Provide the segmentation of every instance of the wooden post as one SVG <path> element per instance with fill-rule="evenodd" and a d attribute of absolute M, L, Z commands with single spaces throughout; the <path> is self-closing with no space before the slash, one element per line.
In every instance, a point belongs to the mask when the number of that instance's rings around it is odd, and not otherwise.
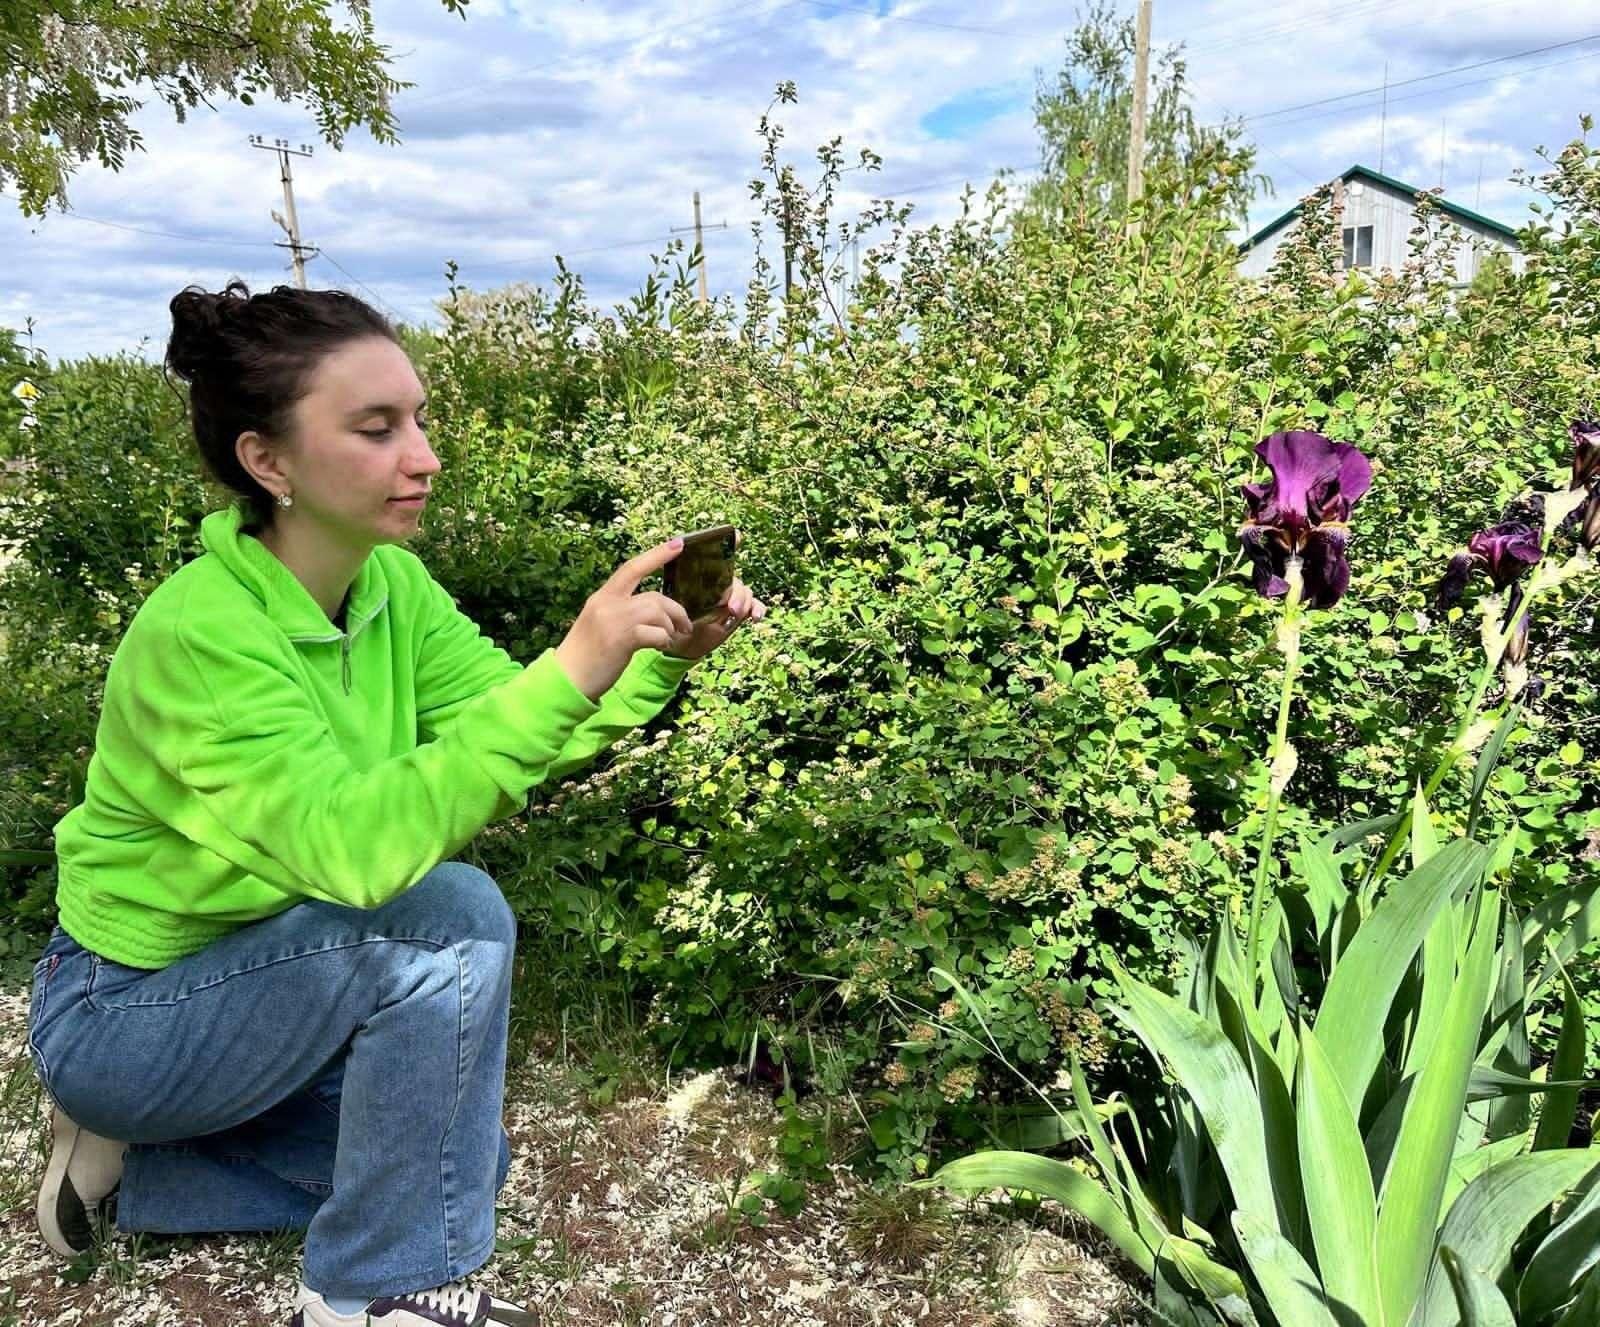
<path fill-rule="evenodd" d="M 1130 208 L 1142 198 L 1149 75 L 1148 71 L 1152 16 L 1152 0 L 1140 0 L 1137 19 L 1134 79 L 1128 158 L 1127 199 Z"/>

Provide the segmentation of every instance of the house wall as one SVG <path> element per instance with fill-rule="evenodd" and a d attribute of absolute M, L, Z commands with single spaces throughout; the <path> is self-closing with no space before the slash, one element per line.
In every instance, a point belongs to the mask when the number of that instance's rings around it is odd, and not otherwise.
<path fill-rule="evenodd" d="M 1344 187 L 1343 227 L 1373 226 L 1373 268 L 1379 270 L 1394 270 L 1402 267 L 1410 255 L 1409 238 L 1416 224 L 1413 199 L 1409 194 L 1372 181 L 1355 178 Z M 1514 270 L 1522 270 L 1523 256 L 1505 237 L 1476 223 L 1442 214 L 1435 225 L 1456 225 L 1463 237 L 1455 252 L 1456 281 L 1469 283 L 1477 274 L 1491 249 L 1511 251 Z M 1260 276 L 1268 270 L 1279 245 L 1299 224 L 1298 216 L 1262 240 L 1241 258 L 1240 270 L 1244 275 Z"/>

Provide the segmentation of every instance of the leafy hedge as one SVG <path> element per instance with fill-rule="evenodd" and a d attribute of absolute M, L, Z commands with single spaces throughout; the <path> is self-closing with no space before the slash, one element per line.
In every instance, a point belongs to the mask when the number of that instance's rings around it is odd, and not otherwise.
<path fill-rule="evenodd" d="M 527 818 L 489 828 L 475 845 L 534 935 L 623 966 L 652 993 L 652 1027 L 678 1058 L 772 1055 L 827 1087 L 859 1093 L 883 1162 L 905 1174 L 927 1167 L 940 1121 L 970 1137 L 1008 1084 L 973 1039 L 979 1023 L 934 988 L 932 966 L 959 973 L 1001 1050 L 1042 1082 L 1073 1052 L 1114 1078 L 1118 1053 L 1097 1009 L 1111 958 L 1158 983 L 1174 969 L 1177 933 L 1238 912 L 1258 816 L 1275 658 L 1234 537 L 1260 436 L 1301 426 L 1359 444 L 1381 470 L 1353 531 L 1354 585 L 1342 606 L 1310 617 L 1295 733 L 1297 815 L 1345 820 L 1388 807 L 1412 782 L 1416 752 L 1437 743 L 1471 663 L 1473 624 L 1433 612 L 1430 594 L 1450 552 L 1499 513 L 1528 472 L 1564 473 L 1567 420 L 1593 408 L 1600 262 L 1600 165 L 1576 144 L 1543 177 L 1553 214 L 1524 232 L 1526 273 L 1490 269 L 1472 290 L 1450 289 L 1442 236 L 1420 243 L 1406 271 L 1379 279 L 1341 273 L 1331 198 L 1315 196 L 1271 277 L 1240 279 L 1223 215 L 1239 166 L 1221 153 L 1152 179 L 1135 233 L 1076 210 L 1013 227 L 999 186 L 949 226 L 916 229 L 892 206 L 871 215 L 891 237 L 867 253 L 850 309 L 834 309 L 826 259 L 841 231 L 825 205 L 841 172 L 837 143 L 824 148 L 816 190 L 802 189 L 767 130 L 774 183 L 763 205 L 790 208 L 799 282 L 786 308 L 757 283 L 744 306 L 696 307 L 688 274 L 669 252 L 633 303 L 610 318 L 587 305 L 579 279 L 481 297 L 452 287 L 443 334 L 411 339 L 431 391 L 444 472 L 416 549 L 477 620 L 522 658 L 553 642 L 610 565 L 661 534 L 727 519 L 745 529 L 744 571 L 775 612 L 693 673 L 683 703 L 584 777 L 535 795 Z M 0 694 L 0 827 L 18 847 L 39 847 L 76 794 L 109 652 L 143 595 L 187 556 L 205 503 L 174 400 L 153 370 L 124 358 L 60 366 L 39 404 L 40 427 L 6 445 L 38 457 L 39 471 L 0 497 L 0 539 L 23 537 L 23 558 L 0 588 L 13 685 Z M 1573 845 L 1600 822 L 1592 735 L 1594 614 L 1574 613 L 1572 635 L 1533 646 L 1545 692 L 1513 740 L 1528 751 L 1492 790 L 1529 837 L 1517 888 L 1531 900 L 1583 869 Z M 23 916 L 48 919 L 50 872 L 12 869 L 10 890 Z M 1446 785 L 1438 809 L 1458 810 L 1461 787 Z"/>

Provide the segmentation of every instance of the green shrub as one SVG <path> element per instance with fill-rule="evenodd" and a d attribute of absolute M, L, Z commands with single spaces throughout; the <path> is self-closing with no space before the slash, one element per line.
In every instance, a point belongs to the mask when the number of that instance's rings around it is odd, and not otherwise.
<path fill-rule="evenodd" d="M 828 210 L 843 165 L 837 142 L 824 146 L 814 189 L 781 159 L 768 121 L 762 206 L 790 216 L 796 286 L 785 303 L 763 257 L 744 306 L 696 307 L 690 272 L 668 252 L 630 305 L 604 317 L 569 274 L 555 289 L 482 296 L 455 289 L 424 363 L 445 470 L 417 550 L 482 625 L 523 659 L 557 639 L 585 596 L 623 555 L 669 534 L 727 518 L 744 528 L 743 572 L 775 612 L 692 673 L 683 702 L 589 774 L 534 799 L 529 818 L 489 828 L 474 848 L 551 951 L 616 965 L 652 999 L 656 1034 L 679 1060 L 748 1056 L 753 1041 L 828 1086 L 860 1090 L 881 1162 L 907 1174 L 926 1169 L 946 1126 L 975 1138 L 1004 1091 L 966 1040 L 934 1028 L 936 964 L 962 976 L 1009 1054 L 1048 1077 L 1072 1052 L 1116 1082 L 1117 1049 L 1098 1005 L 1113 989 L 1109 959 L 1155 983 L 1178 975 L 1182 932 L 1241 912 L 1240 850 L 1266 806 L 1258 741 L 1274 698 L 1262 677 L 1264 618 L 1235 552 L 1236 490 L 1264 433 L 1303 425 L 1361 445 L 1385 476 L 1363 516 L 1354 608 L 1326 625 L 1293 723 L 1302 764 L 1285 834 L 1389 804 L 1442 733 L 1464 678 L 1454 620 L 1432 613 L 1430 588 L 1447 553 L 1516 494 L 1522 475 L 1558 465 L 1566 422 L 1593 400 L 1594 162 L 1570 151 L 1546 183 L 1557 211 L 1546 229 L 1529 231 L 1530 269 L 1452 291 L 1436 244 L 1392 279 L 1338 273 L 1330 198 L 1315 197 L 1273 277 L 1241 280 L 1224 218 L 1240 164 L 1222 152 L 1199 156 L 1185 177 L 1154 172 L 1137 234 L 1076 213 L 1013 227 L 998 187 L 949 225 L 919 229 L 891 202 L 841 227 Z M 0 721 L 29 736 L 8 755 L 7 799 L 42 797 L 14 841 L 36 849 L 91 738 L 97 679 L 137 596 L 189 552 L 203 492 L 150 372 L 98 361 L 63 368 L 28 445 L 45 467 L 0 505 L 0 529 L 28 536 L 19 575 L 0 584 L 0 614 L 21 626 L 22 688 L 0 696 Z M 1502 773 L 1489 797 L 1520 812 L 1528 840 L 1511 888 L 1524 907 L 1566 881 L 1575 839 L 1596 823 L 1595 765 L 1579 727 L 1593 704 L 1593 619 L 1535 647 L 1546 697 L 1518 733 L 1520 782 Z M 867 231 L 860 285 L 837 309 L 838 254 Z M 1451 781 L 1436 800 L 1453 813 L 1463 789 Z"/>

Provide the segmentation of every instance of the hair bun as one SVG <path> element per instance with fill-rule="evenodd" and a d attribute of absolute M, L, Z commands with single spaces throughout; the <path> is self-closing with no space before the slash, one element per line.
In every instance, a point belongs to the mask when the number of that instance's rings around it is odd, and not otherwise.
<path fill-rule="evenodd" d="M 244 282 L 234 279 L 220 292 L 212 293 L 199 286 L 189 286 L 175 295 L 169 305 L 173 323 L 165 357 L 168 367 L 179 377 L 189 383 L 204 375 L 208 367 L 226 356 L 225 339 L 229 328 L 235 325 L 252 297 Z"/>

